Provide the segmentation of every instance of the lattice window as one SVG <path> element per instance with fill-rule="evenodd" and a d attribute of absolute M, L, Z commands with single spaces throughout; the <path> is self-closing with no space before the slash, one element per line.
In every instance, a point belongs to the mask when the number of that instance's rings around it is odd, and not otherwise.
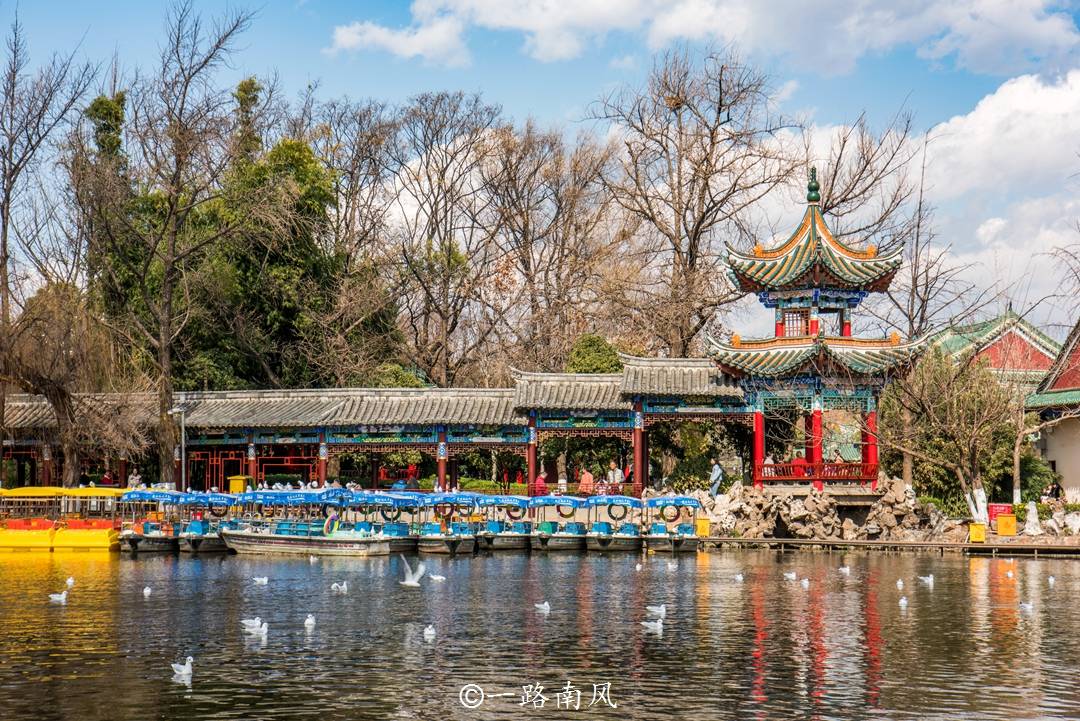
<path fill-rule="evenodd" d="M 783 310 L 784 336 L 789 337 L 805 336 L 809 334 L 809 311 L 805 309 Z"/>

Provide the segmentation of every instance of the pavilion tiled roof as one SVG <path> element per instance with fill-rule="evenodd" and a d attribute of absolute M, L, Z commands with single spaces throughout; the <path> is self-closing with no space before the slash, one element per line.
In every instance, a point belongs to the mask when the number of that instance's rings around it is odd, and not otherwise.
<path fill-rule="evenodd" d="M 852 338 L 819 336 L 746 341 L 735 338 L 731 344 L 712 341 L 716 361 L 720 367 L 734 373 L 770 378 L 777 378 L 794 375 L 809 367 L 819 371 L 828 363 L 834 363 L 841 369 L 856 375 L 879 375 L 913 362 L 926 346 L 926 341 L 921 339 L 900 343 L 898 337 L 883 341 Z"/>
<path fill-rule="evenodd" d="M 1061 344 L 1040 330 L 1024 318 L 1010 309 L 1005 313 L 992 319 L 955 326 L 947 326 L 934 333 L 931 338 L 931 343 L 950 355 L 956 356 L 974 348 L 986 347 L 1009 331 L 1014 330 L 1047 355 L 1056 358 L 1061 350 Z"/>
<path fill-rule="evenodd" d="M 519 409 L 552 409 L 630 410 L 633 404 L 622 396 L 622 374 L 533 373 L 514 370 L 512 374 L 515 381 L 515 407 Z"/>
<path fill-rule="evenodd" d="M 724 374 L 711 358 L 643 358 L 620 353 L 619 357 L 623 365 L 621 392 L 628 396 L 701 396 L 741 398 L 743 393 L 730 376 Z"/>
<path fill-rule="evenodd" d="M 525 425 L 526 419 L 514 411 L 515 389 L 424 388 L 420 389 L 382 389 L 366 392 L 363 396 L 346 398 L 337 413 L 326 423 L 330 425 L 394 425 L 411 424 L 424 425 L 437 423 L 459 425 Z"/>
<path fill-rule="evenodd" d="M 740 252 L 729 244 L 727 262 L 738 287 L 745 292 L 772 291 L 825 285 L 856 290 L 885 291 L 902 262 L 902 245 L 881 256 L 873 245 L 861 251 L 846 245 L 835 238 L 827 226 L 818 204 L 816 175 L 812 174 L 807 208 L 797 230 L 778 248 L 767 250 L 758 245 L 749 253 Z"/>
<path fill-rule="evenodd" d="M 13 394 L 6 397 L 4 420 L 5 426 L 12 429 L 47 429 L 55 427 L 56 422 L 54 413 L 45 398 L 41 396 L 25 394 Z M 138 393 L 125 395 L 96 393 L 94 394 L 77 394 L 75 400 L 76 419 L 86 406 L 93 405 L 100 409 L 104 406 L 106 414 L 109 410 L 108 406 L 113 406 L 112 410 L 120 410 L 120 404 L 126 405 L 125 412 L 134 412 L 140 425 L 150 426 L 157 416 L 157 397 L 147 393 Z"/>

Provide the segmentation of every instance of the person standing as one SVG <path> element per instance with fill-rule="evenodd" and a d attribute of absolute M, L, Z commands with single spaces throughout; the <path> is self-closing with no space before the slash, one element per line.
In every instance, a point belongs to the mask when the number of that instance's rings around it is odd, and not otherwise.
<path fill-rule="evenodd" d="M 590 495 L 594 493 L 594 479 L 593 475 L 587 468 L 583 468 L 579 480 L 578 491 L 580 495 Z"/>
<path fill-rule="evenodd" d="M 615 460 L 610 461 L 606 479 L 607 491 L 609 493 L 616 494 L 621 492 L 621 486 L 625 481 L 625 477 L 622 471 L 618 466 Z"/>
<path fill-rule="evenodd" d="M 710 496 L 716 497 L 719 493 L 720 488 L 723 482 L 724 472 L 722 468 L 719 464 L 716 458 L 711 458 L 710 487 L 709 492 Z"/>
<path fill-rule="evenodd" d="M 541 470 L 534 482 L 534 495 L 539 496 L 547 495 L 548 491 L 546 482 L 547 476 L 546 470 Z"/>

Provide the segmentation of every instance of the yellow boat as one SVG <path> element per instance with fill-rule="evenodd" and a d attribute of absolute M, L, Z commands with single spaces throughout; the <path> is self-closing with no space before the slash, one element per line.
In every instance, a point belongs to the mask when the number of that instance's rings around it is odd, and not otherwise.
<path fill-rule="evenodd" d="M 14 489 L 0 490 L 0 551 L 119 551 L 119 521 L 116 516 L 117 502 L 124 489 L 87 487 L 73 488 L 47 487 L 23 487 Z"/>

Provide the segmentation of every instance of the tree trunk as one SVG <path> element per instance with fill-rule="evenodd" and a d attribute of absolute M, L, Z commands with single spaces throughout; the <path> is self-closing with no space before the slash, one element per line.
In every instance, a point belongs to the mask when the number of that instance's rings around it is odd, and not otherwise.
<path fill-rule="evenodd" d="M 1012 461 L 1013 499 L 1013 504 L 1018 504 L 1022 503 L 1021 494 L 1021 459 L 1024 436 L 1022 433 L 1017 433 L 1014 443 Z"/>
<path fill-rule="evenodd" d="M 910 452 L 904 451 L 902 454 L 902 479 L 906 487 L 913 487 L 913 474 L 914 458 Z M 913 423 L 911 411 L 905 407 L 902 412 L 903 438 L 908 439 L 912 438 L 913 432 Z"/>
<path fill-rule="evenodd" d="M 61 447 L 63 452 L 64 461 L 61 485 L 66 488 L 77 487 L 80 473 L 81 460 L 78 445 L 72 438 L 70 433 L 66 433 L 61 443 Z"/>

